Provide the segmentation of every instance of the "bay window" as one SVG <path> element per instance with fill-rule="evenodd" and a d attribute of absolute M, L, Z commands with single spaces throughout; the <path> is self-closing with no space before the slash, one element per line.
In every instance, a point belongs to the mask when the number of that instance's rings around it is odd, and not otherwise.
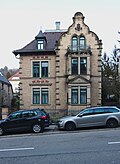
<path fill-rule="evenodd" d="M 72 73 L 73 75 L 77 75 L 78 73 L 78 58 L 72 58 Z"/>
<path fill-rule="evenodd" d="M 71 74 L 74 75 L 86 75 L 87 73 L 87 57 L 74 57 L 76 58 L 72 58 L 71 61 Z"/>
<path fill-rule="evenodd" d="M 80 60 L 80 74 L 83 75 L 87 74 L 87 58 L 85 57 L 81 57 Z"/>

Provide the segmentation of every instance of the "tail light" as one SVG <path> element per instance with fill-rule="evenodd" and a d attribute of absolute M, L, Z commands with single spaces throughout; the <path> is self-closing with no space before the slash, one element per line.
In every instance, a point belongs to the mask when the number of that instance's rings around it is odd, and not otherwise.
<path fill-rule="evenodd" d="M 47 116 L 43 116 L 40 118 L 44 119 L 47 119 Z"/>

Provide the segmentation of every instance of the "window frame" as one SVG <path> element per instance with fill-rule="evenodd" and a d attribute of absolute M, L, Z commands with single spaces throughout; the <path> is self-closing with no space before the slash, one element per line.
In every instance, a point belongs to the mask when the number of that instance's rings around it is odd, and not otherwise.
<path fill-rule="evenodd" d="M 49 61 L 47 60 L 43 60 L 39 61 L 32 61 L 32 77 L 35 78 L 44 78 L 45 76 L 45 78 L 49 77 Z M 47 67 L 42 67 L 43 62 L 44 63 L 47 63 Z M 37 66 L 38 65 L 34 66 L 35 63 L 39 65 Z M 36 73 L 37 71 L 36 76 L 34 72 L 36 71 Z M 44 69 L 44 74 L 43 72 Z"/>
<path fill-rule="evenodd" d="M 41 88 L 41 104 L 49 104 L 49 92 L 48 88 Z"/>
<path fill-rule="evenodd" d="M 41 70 L 41 77 L 48 77 L 48 72 L 49 66 L 48 61 L 41 61 L 41 68 L 40 66 Z M 43 68 L 42 64 L 45 63 L 43 64 L 47 63 L 47 67 L 44 66 Z"/>
<path fill-rule="evenodd" d="M 71 90 L 71 104 L 75 104 L 73 105 L 78 104 L 78 87 L 72 87 Z M 75 95 L 72 94 L 76 93 L 75 94 Z M 74 98 L 74 100 L 72 99 Z M 74 97 L 74 96 L 75 96 L 76 97 Z"/>
<path fill-rule="evenodd" d="M 87 57 L 83 57 L 79 56 L 80 57 L 71 57 L 71 75 L 87 75 L 88 71 L 88 67 L 87 60 L 88 58 Z M 86 68 L 87 69 L 83 72 L 81 68 L 82 68 L 82 65 L 81 60 L 84 59 L 85 59 L 86 63 L 84 64 Z M 76 68 L 74 64 L 73 66 L 73 60 L 76 60 L 77 58 L 77 64 Z M 73 67 L 74 67 L 74 68 L 73 69 Z M 75 71 L 74 72 L 74 70 L 75 70 Z"/>
<path fill-rule="evenodd" d="M 83 87 L 83 86 L 78 86 L 76 87 L 76 86 L 73 86 L 71 87 L 71 105 L 84 105 L 84 104 L 86 105 L 87 104 L 87 86 L 86 87 Z M 82 96 L 82 92 L 80 91 L 85 90 L 85 101 L 84 102 L 81 101 L 81 98 L 83 98 L 81 97 Z M 77 92 L 76 92 L 77 94 L 75 95 L 76 96 L 76 103 L 75 100 L 73 101 L 73 93 L 76 90 Z M 76 96 L 77 95 L 77 96 Z"/>
<path fill-rule="evenodd" d="M 40 76 L 40 63 L 39 61 L 33 61 L 32 64 L 32 77 L 37 78 Z M 39 66 L 35 66 L 34 64 L 38 64 Z M 36 70 L 36 74 L 35 72 Z"/>
<path fill-rule="evenodd" d="M 75 34 L 72 38 L 72 45 L 71 43 L 72 47 L 72 51 L 74 52 L 78 51 L 78 36 L 76 35 Z"/>
<path fill-rule="evenodd" d="M 74 52 L 76 52 L 86 49 L 86 39 L 84 35 L 76 36 L 78 35 L 73 35 L 71 39 L 71 50 Z"/>
<path fill-rule="evenodd" d="M 44 48 L 44 40 L 43 39 L 39 39 L 37 42 L 37 46 L 38 50 L 43 50 Z"/>
<path fill-rule="evenodd" d="M 47 86 L 46 88 L 42 87 L 33 87 L 32 90 L 32 104 L 35 105 L 35 104 L 38 105 L 38 104 L 41 105 L 48 105 L 50 101 L 49 89 Z M 34 101 L 34 90 L 38 90 L 39 92 L 38 91 L 39 95 L 37 98 L 35 97 L 37 100 L 38 101 Z M 44 94 L 45 91 L 47 94 Z M 44 95 L 44 99 L 43 97 Z M 35 103 L 36 102 L 38 103 Z"/>
<path fill-rule="evenodd" d="M 86 48 L 86 40 L 84 36 L 82 34 L 79 38 L 79 50 L 87 49 Z"/>
<path fill-rule="evenodd" d="M 87 87 L 80 87 L 80 104 L 87 104 Z M 81 97 L 84 96 L 84 98 Z M 82 100 L 83 98 L 84 100 L 85 101 Z"/>
<path fill-rule="evenodd" d="M 80 75 L 86 75 L 87 73 L 87 57 L 80 57 Z M 85 60 L 85 64 L 84 61 L 82 64 L 82 60 Z M 82 66 L 84 66 L 84 70 L 83 71 Z"/>
<path fill-rule="evenodd" d="M 40 88 L 33 88 L 32 93 L 32 104 L 40 104 Z M 34 93 L 37 92 L 37 94 Z M 34 91 L 35 90 L 37 91 Z"/>
<path fill-rule="evenodd" d="M 78 75 L 78 68 L 79 62 L 78 61 L 78 57 L 74 57 L 72 58 L 71 59 L 71 71 L 72 75 Z M 77 60 L 77 64 L 76 65 L 73 63 L 73 59 L 74 61 Z"/>

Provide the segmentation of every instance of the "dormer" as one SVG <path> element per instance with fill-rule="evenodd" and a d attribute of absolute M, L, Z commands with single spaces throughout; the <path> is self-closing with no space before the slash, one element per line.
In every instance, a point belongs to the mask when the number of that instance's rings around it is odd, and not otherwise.
<path fill-rule="evenodd" d="M 35 37 L 35 38 L 37 42 L 36 41 L 37 45 L 37 49 L 40 50 L 44 50 L 46 46 L 47 41 L 45 35 L 44 37 L 44 33 L 40 30 L 39 34 Z"/>

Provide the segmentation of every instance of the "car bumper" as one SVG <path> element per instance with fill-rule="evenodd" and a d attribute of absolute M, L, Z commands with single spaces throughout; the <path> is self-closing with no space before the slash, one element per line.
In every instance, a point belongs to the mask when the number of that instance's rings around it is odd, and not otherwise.
<path fill-rule="evenodd" d="M 52 123 L 51 121 L 45 120 L 45 124 L 44 122 L 45 127 L 49 127 Z"/>
<path fill-rule="evenodd" d="M 64 125 L 63 122 L 58 122 L 57 126 L 58 124 L 58 129 L 64 129 Z"/>

